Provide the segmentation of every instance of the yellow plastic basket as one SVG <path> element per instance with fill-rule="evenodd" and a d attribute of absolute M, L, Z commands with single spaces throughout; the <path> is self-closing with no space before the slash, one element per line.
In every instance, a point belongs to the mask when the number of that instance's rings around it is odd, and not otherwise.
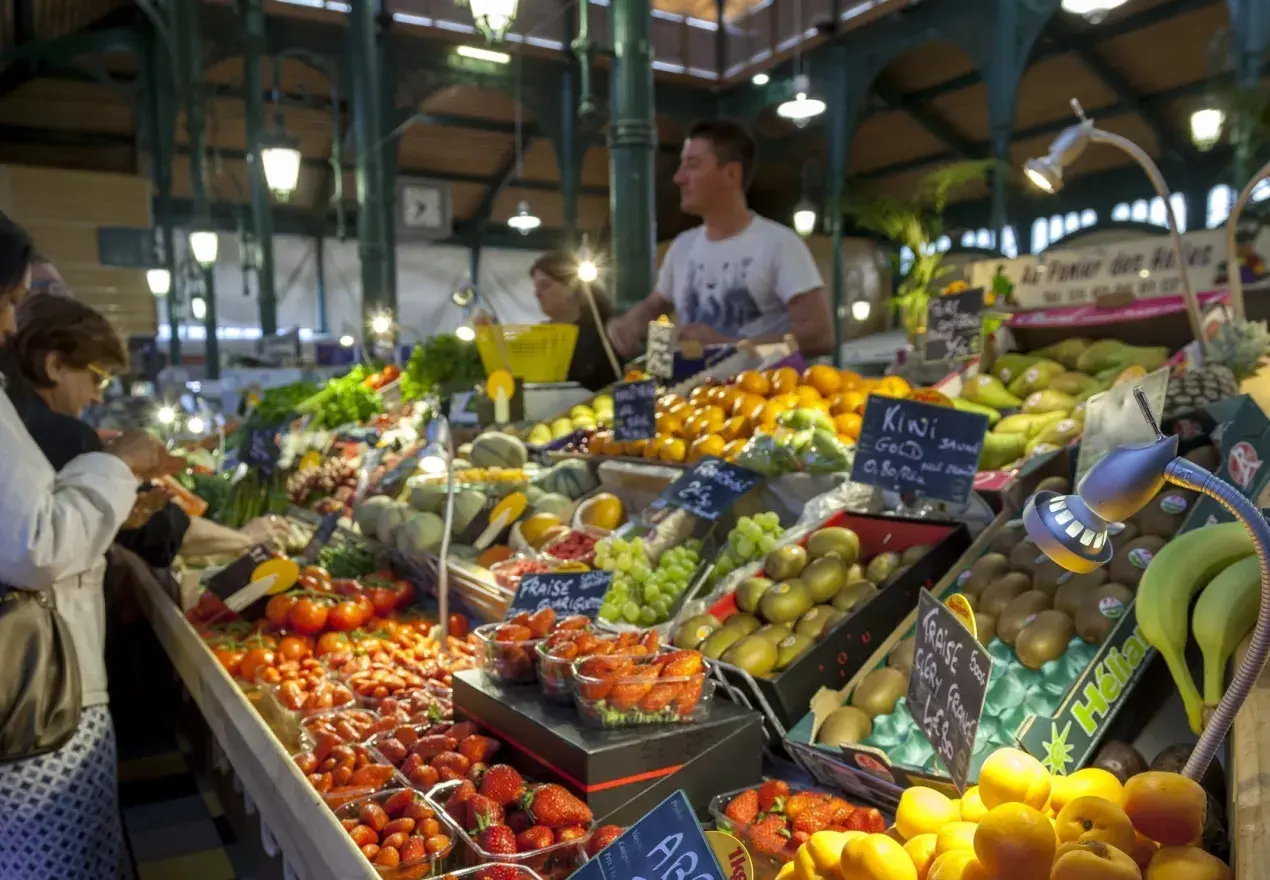
<path fill-rule="evenodd" d="M 498 369 L 507 369 L 516 377 L 528 382 L 561 382 L 566 380 L 578 334 L 578 327 L 574 324 L 498 325 L 483 325 L 475 328 L 477 348 L 487 374 Z"/>

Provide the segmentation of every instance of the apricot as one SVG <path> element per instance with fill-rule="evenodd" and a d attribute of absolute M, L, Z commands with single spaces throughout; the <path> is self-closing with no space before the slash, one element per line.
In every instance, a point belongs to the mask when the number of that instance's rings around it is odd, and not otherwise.
<path fill-rule="evenodd" d="M 917 871 L 918 880 L 926 880 L 930 869 L 936 858 L 937 835 L 933 833 L 924 833 L 916 836 L 904 844 L 903 848 L 912 861 Z"/>
<path fill-rule="evenodd" d="M 1187 846 L 1164 846 L 1157 851 L 1150 861 L 1143 875 L 1144 880 L 1232 880 L 1233 874 L 1229 867 L 1219 859 L 1197 847 Z"/>
<path fill-rule="evenodd" d="M 798 372 L 791 367 L 782 367 L 770 372 L 768 377 L 770 384 L 770 394 L 777 395 L 791 393 L 800 385 L 800 377 Z"/>
<path fill-rule="evenodd" d="M 795 862 L 791 861 L 784 864 L 779 870 L 775 876 L 775 880 L 794 880 L 795 872 Z"/>
<path fill-rule="evenodd" d="M 1091 767 L 1078 770 L 1069 776 L 1057 776 L 1053 778 L 1050 799 L 1050 804 L 1057 815 L 1067 804 L 1078 797 L 1087 796 L 1099 797 L 1118 805 L 1123 803 L 1124 789 L 1119 779 L 1109 772 L 1100 768 Z"/>
<path fill-rule="evenodd" d="M 1159 845 L 1134 830 L 1134 847 L 1130 854 L 1141 870 L 1145 871 L 1152 858 L 1159 849 Z"/>
<path fill-rule="evenodd" d="M 1177 773 L 1158 771 L 1149 771 L 1134 776 L 1125 784 L 1123 807 L 1135 829 L 1148 838 L 1166 847 L 1183 846 L 1197 842 L 1201 838 L 1206 816 L 1207 802 L 1205 791 L 1197 782 Z"/>
<path fill-rule="evenodd" d="M 973 851 L 977 825 L 971 822 L 961 821 L 955 821 L 946 825 L 938 832 L 936 851 L 937 855 L 960 849 Z"/>
<path fill-rule="evenodd" d="M 1105 843 L 1127 854 L 1132 854 L 1134 850 L 1134 828 L 1129 818 L 1118 805 L 1101 797 L 1081 796 L 1069 802 L 1059 813 L 1055 823 L 1055 829 L 1060 843 L 1095 841 Z"/>
<path fill-rule="evenodd" d="M 900 844 L 884 834 L 863 834 L 849 838 L 843 849 L 839 865 L 841 877 L 849 877 L 853 880 L 917 880 L 917 873 L 913 862 Z"/>
<path fill-rule="evenodd" d="M 945 825 L 960 820 L 960 813 L 951 800 L 944 795 L 930 788 L 918 786 L 906 789 L 902 794 L 896 812 L 895 826 L 899 833 L 907 840 L 926 833 L 938 833 Z"/>
<path fill-rule="evenodd" d="M 832 876 L 839 864 L 842 852 L 846 844 L 852 837 L 861 836 L 865 833 L 860 831 L 839 832 L 826 830 L 814 833 L 798 851 L 798 859 L 804 858 L 804 853 L 814 871 L 806 876 Z"/>
<path fill-rule="evenodd" d="M 990 876 L 973 852 L 964 850 L 954 850 L 936 858 L 926 876 L 926 880 L 990 880 Z"/>
<path fill-rule="evenodd" d="M 1003 803 L 990 810 L 978 824 L 974 840 L 974 851 L 979 861 L 991 876 L 1003 878 L 1038 878 L 1047 876 L 1054 859 L 1057 843 L 1051 822 L 1036 809 L 1021 803 Z"/>
<path fill-rule="evenodd" d="M 1141 872 L 1132 858 L 1119 849 L 1099 841 L 1091 840 L 1064 844 L 1059 850 L 1049 875 L 1049 880 L 1141 880 Z"/>
<path fill-rule="evenodd" d="M 762 374 L 753 370 L 742 371 L 736 378 L 735 385 L 745 392 L 756 395 L 765 396 L 769 393 L 771 386 L 770 381 Z"/>
<path fill-rule="evenodd" d="M 963 821 L 974 822 L 979 822 L 988 811 L 981 798 L 978 786 L 973 786 L 968 789 L 960 800 L 961 817 Z"/>
<path fill-rule="evenodd" d="M 1023 751 L 1012 748 L 1003 748 L 997 750 L 984 761 L 979 776 L 979 795 L 983 803 L 989 810 L 1006 803 L 1022 803 L 1037 811 L 1043 811 L 1050 797 L 1051 781 L 1049 774 L 1037 759 Z"/>
<path fill-rule="evenodd" d="M 804 384 L 814 387 L 823 396 L 828 396 L 837 392 L 841 389 L 842 378 L 839 372 L 832 366 L 817 364 L 807 368 L 801 377 Z"/>

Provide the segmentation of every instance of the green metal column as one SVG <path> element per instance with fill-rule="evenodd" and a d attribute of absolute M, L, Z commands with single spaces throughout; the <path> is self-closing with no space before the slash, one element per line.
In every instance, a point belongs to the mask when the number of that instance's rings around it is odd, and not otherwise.
<path fill-rule="evenodd" d="M 184 26 L 184 57 L 186 61 L 186 111 L 191 181 L 195 223 L 210 223 L 210 211 L 206 196 L 204 173 L 207 158 L 204 139 L 205 111 L 204 106 L 205 92 L 203 51 L 199 15 L 202 5 L 190 2 L 175 4 Z M 206 376 L 216 381 L 220 376 L 219 348 L 217 334 L 216 301 L 214 267 L 200 267 L 206 304 L 205 331 Z"/>
<path fill-rule="evenodd" d="M 395 311 L 395 292 L 392 286 L 392 248 L 387 236 L 388 181 L 384 172 L 383 154 L 385 134 L 382 121 L 382 61 L 378 19 L 382 11 L 382 0 L 352 0 L 349 18 L 349 54 L 352 85 L 352 107 L 356 149 L 356 175 L 358 195 L 358 229 L 361 270 L 363 315 L 368 323 L 374 313 L 384 310 Z"/>
<path fill-rule="evenodd" d="M 828 93 L 839 97 L 830 104 L 827 128 L 827 148 L 825 221 L 830 229 L 833 254 L 831 291 L 831 310 L 834 332 L 833 363 L 838 366 L 842 364 L 843 323 L 850 311 L 844 297 L 844 266 L 843 243 L 845 220 L 843 214 L 845 195 L 848 157 L 853 123 L 857 112 L 857 102 L 848 86 L 846 45 L 840 40 L 831 45 L 831 86 Z"/>
<path fill-rule="evenodd" d="M 324 245 L 325 237 L 325 229 L 321 227 L 314 239 L 314 247 L 316 302 L 316 333 L 325 334 L 329 331 L 328 322 Z"/>
<path fill-rule="evenodd" d="M 1242 91 L 1251 93 L 1261 88 L 1261 67 L 1270 45 L 1270 0 L 1228 0 L 1232 34 L 1235 42 L 1235 73 L 1237 86 Z M 1233 188 L 1237 193 L 1245 186 L 1256 167 L 1253 162 L 1260 143 L 1254 142 L 1249 119 L 1235 119 L 1235 124 L 1240 127 L 1234 132 L 1235 158 Z"/>
<path fill-rule="evenodd" d="M 171 87 L 174 72 L 171 68 L 169 48 L 160 46 L 161 39 L 152 27 L 147 32 L 144 45 L 145 84 L 147 97 L 147 120 L 151 173 L 156 189 L 154 224 L 159 233 L 164 256 L 164 265 L 171 279 L 171 287 L 164 303 L 170 332 L 169 347 L 169 361 L 173 366 L 181 365 L 180 314 L 171 205 L 172 178 L 171 163 L 173 150 L 172 137 L 174 117 Z"/>
<path fill-rule="evenodd" d="M 260 320 L 262 335 L 271 336 L 277 332 L 277 312 L 275 288 L 271 199 L 261 155 L 265 132 L 264 111 L 264 90 L 261 66 L 266 54 L 265 19 L 262 0 L 240 0 L 240 10 L 243 20 L 245 116 L 248 156 L 248 171 L 251 194 L 253 225 L 259 256 L 257 275 Z"/>
<path fill-rule="evenodd" d="M 616 300 L 619 306 L 630 306 L 644 299 L 654 288 L 655 234 L 655 164 L 656 136 L 650 31 L 651 13 L 649 0 L 613 0 L 609 13 L 610 36 L 614 54 L 612 84 L 610 143 L 610 221 Z"/>
<path fill-rule="evenodd" d="M 563 203 L 565 248 L 577 248 L 580 237 L 577 230 L 580 177 L 580 145 L 578 141 L 578 92 L 577 59 L 571 56 L 566 62 L 566 67 L 561 79 L 561 109 L 559 138 L 557 151 L 558 155 L 560 190 Z M 565 9 L 564 30 L 566 34 L 572 34 L 576 31 L 577 7 L 570 5 Z"/>

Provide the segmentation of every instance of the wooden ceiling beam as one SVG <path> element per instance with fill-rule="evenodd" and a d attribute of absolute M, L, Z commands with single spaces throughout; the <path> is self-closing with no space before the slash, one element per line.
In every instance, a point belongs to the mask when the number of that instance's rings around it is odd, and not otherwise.
<path fill-rule="evenodd" d="M 890 109 L 902 113 L 937 140 L 947 146 L 951 152 L 963 159 L 983 158 L 986 154 L 960 134 L 945 118 L 932 108 L 926 107 L 909 99 L 897 88 L 890 84 L 882 73 L 873 84 L 872 92 Z"/>
<path fill-rule="evenodd" d="M 518 142 L 513 144 L 509 153 L 493 176 L 474 212 L 470 222 L 481 228 L 487 225 L 499 196 L 514 180 L 520 168 L 522 158 L 536 139 L 541 136 L 535 126 L 524 126 Z"/>

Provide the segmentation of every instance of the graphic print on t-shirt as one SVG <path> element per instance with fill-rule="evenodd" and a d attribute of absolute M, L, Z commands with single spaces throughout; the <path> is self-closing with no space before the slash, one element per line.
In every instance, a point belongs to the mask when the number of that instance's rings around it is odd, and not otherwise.
<path fill-rule="evenodd" d="M 702 260 L 692 258 L 685 287 L 683 323 L 703 323 L 728 336 L 741 337 L 743 327 L 763 314 L 748 288 L 748 274 L 754 258 L 746 256 L 737 263 L 725 261 L 717 266 L 717 274 L 711 274 Z"/>

